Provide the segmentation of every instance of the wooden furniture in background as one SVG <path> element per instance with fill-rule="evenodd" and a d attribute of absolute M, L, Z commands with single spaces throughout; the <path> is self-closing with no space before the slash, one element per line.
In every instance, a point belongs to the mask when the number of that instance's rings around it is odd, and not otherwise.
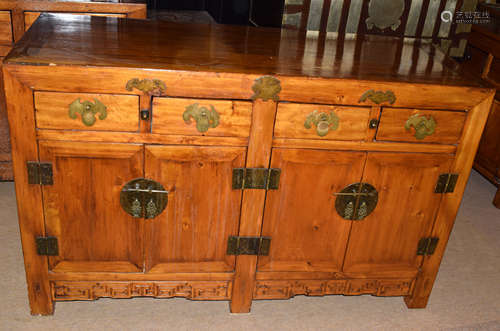
<path fill-rule="evenodd" d="M 13 179 L 11 154 L 10 150 L 9 131 L 5 108 L 5 104 L 2 85 L 1 68 L 1 63 L 4 57 L 10 50 L 14 42 L 19 41 L 23 35 L 29 28 L 40 14 L 42 12 L 65 13 L 79 15 L 87 15 L 134 18 L 145 19 L 147 13 L 145 4 L 135 3 L 129 3 L 113 0 L 96 2 L 73 0 L 59 0 L 55 1 L 51 0 L 0 0 L 0 181 Z"/>
<path fill-rule="evenodd" d="M 483 11 L 487 10 L 490 14 L 490 23 L 474 25 L 469 40 L 469 44 L 467 50 L 468 59 L 462 65 L 465 71 L 483 79 L 486 84 L 500 90 L 500 5 L 484 5 L 479 7 Z M 497 92 L 478 150 L 474 164 L 474 168 L 495 185 L 498 189 L 493 201 L 493 204 L 500 209 L 500 94 Z"/>
<path fill-rule="evenodd" d="M 18 209 L 31 310 L 33 314 L 52 314 L 54 301 L 137 297 L 183 297 L 195 300 L 231 300 L 231 312 L 249 312 L 253 299 L 287 299 L 296 295 L 320 296 L 329 294 L 391 296 L 403 296 L 409 308 L 423 308 L 427 304 L 463 194 L 494 93 L 448 68 L 444 55 L 429 45 L 397 44 L 401 39 L 372 36 L 355 40 L 313 39 L 298 31 L 213 25 L 177 24 L 165 22 L 43 15 L 5 60 L 4 69 L 8 111 L 11 128 Z M 361 50 L 362 57 L 351 56 L 355 49 Z M 310 51 L 322 47 L 321 54 Z"/>

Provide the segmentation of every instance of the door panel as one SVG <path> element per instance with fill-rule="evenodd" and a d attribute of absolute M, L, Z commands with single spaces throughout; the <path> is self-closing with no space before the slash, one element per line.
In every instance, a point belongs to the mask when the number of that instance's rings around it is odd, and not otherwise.
<path fill-rule="evenodd" d="M 281 169 L 281 178 L 278 190 L 269 190 L 267 194 L 262 235 L 271 237 L 270 256 L 260 256 L 258 260 L 258 271 L 325 271 L 332 272 L 341 270 L 351 222 L 340 217 L 336 212 L 334 193 L 339 192 L 347 185 L 357 182 L 361 179 L 363 167 L 366 157 L 366 153 L 356 152 L 347 152 L 325 151 L 298 149 L 273 149 L 271 167 Z"/>
<path fill-rule="evenodd" d="M 440 174 L 449 172 L 453 156 L 444 154 L 423 154 L 369 153 L 366 164 L 363 178 L 363 182 L 373 185 L 378 190 L 378 203 L 374 211 L 363 220 L 353 222 L 344 268 L 345 272 L 379 272 L 383 271 L 402 272 L 416 271 L 422 260 L 416 254 L 418 242 L 421 238 L 430 235 L 442 195 L 434 193 L 437 180 Z"/>
<path fill-rule="evenodd" d="M 143 147 L 140 145 L 39 141 L 40 161 L 53 163 L 53 185 L 43 186 L 44 210 L 47 236 L 57 236 L 59 247 L 59 256 L 49 258 L 49 268 L 54 271 L 77 272 L 99 271 L 106 272 L 143 272 L 143 221 L 132 217 L 123 211 L 120 204 L 120 192 L 123 185 L 131 179 L 143 176 Z"/>
<path fill-rule="evenodd" d="M 146 177 L 160 182 L 169 193 L 167 206 L 164 212 L 152 220 L 146 220 L 146 270 L 152 273 L 173 272 L 225 272 L 234 270 L 235 258 L 226 254 L 228 236 L 238 234 L 242 190 L 232 190 L 232 168 L 241 168 L 245 165 L 246 147 L 202 147 L 180 146 L 146 146 Z"/>

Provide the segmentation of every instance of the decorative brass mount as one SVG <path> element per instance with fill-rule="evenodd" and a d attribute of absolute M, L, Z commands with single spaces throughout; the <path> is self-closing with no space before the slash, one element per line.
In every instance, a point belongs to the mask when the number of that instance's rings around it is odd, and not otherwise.
<path fill-rule="evenodd" d="M 202 133 L 206 132 L 210 128 L 214 128 L 218 126 L 220 117 L 213 105 L 210 105 L 210 110 L 206 107 L 200 107 L 198 103 L 188 106 L 183 114 L 183 118 L 186 124 L 190 124 L 192 117 L 196 122 L 196 127 L 198 131 Z"/>
<path fill-rule="evenodd" d="M 361 220 L 368 216 L 375 208 L 378 202 L 378 192 L 372 185 L 365 183 L 356 183 L 345 187 L 340 193 L 335 193 L 336 199 L 335 206 L 338 214 L 343 218 L 347 220 Z"/>
<path fill-rule="evenodd" d="M 228 239 L 227 252 L 226 250 L 227 255 L 256 255 L 265 256 L 269 255 L 269 253 L 271 238 L 265 237 L 244 237 L 230 236 Z"/>
<path fill-rule="evenodd" d="M 261 99 L 264 101 L 266 101 L 270 99 L 276 102 L 279 101 L 279 95 L 281 88 L 280 81 L 276 78 L 272 76 L 264 76 L 257 79 L 252 87 L 254 94 L 251 98 L 252 100 Z"/>
<path fill-rule="evenodd" d="M 120 203 L 125 212 L 136 218 L 141 218 L 152 219 L 161 213 L 167 205 L 168 201 L 168 191 L 166 191 L 160 183 L 149 179 L 141 178 L 137 178 L 126 183 L 122 189 L 120 195 Z"/>
<path fill-rule="evenodd" d="M 380 104 L 384 102 L 389 102 L 390 104 L 394 104 L 396 100 L 396 96 L 395 96 L 394 92 L 389 90 L 385 92 L 381 91 L 368 90 L 363 94 L 359 100 L 359 103 L 364 102 L 368 99 L 375 103 L 376 104 Z"/>
<path fill-rule="evenodd" d="M 307 116 L 304 126 L 306 129 L 310 129 L 314 123 L 316 127 L 316 131 L 318 136 L 322 137 L 328 134 L 329 131 L 334 131 L 338 129 L 339 123 L 339 118 L 332 110 L 328 113 L 324 112 L 319 113 L 316 109 L 312 113 Z"/>
<path fill-rule="evenodd" d="M 87 101 L 81 102 L 79 97 L 69 105 L 69 117 L 73 119 L 77 119 L 77 113 L 80 114 L 83 124 L 87 126 L 92 126 L 96 121 L 96 114 L 100 114 L 99 117 L 100 120 L 104 120 L 107 116 L 107 107 L 98 100 L 94 98 L 94 103 Z"/>
<path fill-rule="evenodd" d="M 415 130 L 415 138 L 421 140 L 428 136 L 434 134 L 435 130 L 437 124 L 435 120 L 431 115 L 427 119 L 424 115 L 414 114 L 405 122 L 405 128 L 408 132 L 413 126 Z"/>
<path fill-rule="evenodd" d="M 145 79 L 141 80 L 137 78 L 133 78 L 127 82 L 126 86 L 126 90 L 131 91 L 135 88 L 141 91 L 146 94 L 157 96 L 160 96 L 164 94 L 166 90 L 166 85 L 163 81 L 156 79 L 150 80 L 152 79 Z"/>

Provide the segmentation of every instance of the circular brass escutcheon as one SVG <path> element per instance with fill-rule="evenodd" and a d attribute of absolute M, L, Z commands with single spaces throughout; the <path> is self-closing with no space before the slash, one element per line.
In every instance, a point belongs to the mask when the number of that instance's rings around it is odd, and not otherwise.
<path fill-rule="evenodd" d="M 160 183 L 146 178 L 136 178 L 125 184 L 122 189 L 120 195 L 120 203 L 124 211 L 136 218 L 142 218 L 151 219 L 159 215 L 166 208 L 168 201 L 168 193 Z"/>
<path fill-rule="evenodd" d="M 349 220 L 361 220 L 371 214 L 377 205 L 378 201 L 378 192 L 372 185 L 365 183 L 355 183 L 346 187 L 340 192 L 336 194 L 335 208 L 336 208 L 338 214 L 343 218 Z"/>

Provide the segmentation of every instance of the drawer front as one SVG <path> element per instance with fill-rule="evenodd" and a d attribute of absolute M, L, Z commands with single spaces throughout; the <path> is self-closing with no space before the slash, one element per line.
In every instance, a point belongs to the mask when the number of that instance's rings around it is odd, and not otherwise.
<path fill-rule="evenodd" d="M 320 139 L 343 140 L 365 140 L 369 132 L 370 108 L 330 106 L 321 105 L 281 103 L 278 107 L 274 136 L 282 138 L 297 138 Z"/>
<path fill-rule="evenodd" d="M 11 14 L 10 11 L 0 11 L 0 43 L 10 43 L 13 41 L 12 34 Z"/>
<path fill-rule="evenodd" d="M 25 12 L 25 31 L 27 31 L 39 16 L 40 16 L 41 12 Z M 103 13 L 78 13 L 64 12 L 64 14 L 79 15 L 101 16 L 112 17 L 119 17 L 124 18 L 128 16 L 125 14 Z"/>
<path fill-rule="evenodd" d="M 466 117 L 466 112 L 442 111 L 430 111 L 411 109 L 398 109 L 384 108 L 382 112 L 376 139 L 382 141 L 403 141 L 408 142 L 431 143 L 454 144 L 458 142 L 461 136 Z"/>
<path fill-rule="evenodd" d="M 36 121 L 38 128 L 47 129 L 80 130 L 121 131 L 136 132 L 139 127 L 139 98 L 136 96 L 74 93 L 35 92 L 35 99 Z"/>
<path fill-rule="evenodd" d="M 248 102 L 216 100 L 183 99 L 177 98 L 154 98 L 153 103 L 153 111 L 152 132 L 160 134 L 189 135 L 223 136 L 244 137 L 248 137 L 251 123 L 252 104 Z"/>
<path fill-rule="evenodd" d="M 11 49 L 11 46 L 1 45 L 0 46 L 0 59 L 4 59 L 2 58 L 4 57 L 8 54 Z"/>

